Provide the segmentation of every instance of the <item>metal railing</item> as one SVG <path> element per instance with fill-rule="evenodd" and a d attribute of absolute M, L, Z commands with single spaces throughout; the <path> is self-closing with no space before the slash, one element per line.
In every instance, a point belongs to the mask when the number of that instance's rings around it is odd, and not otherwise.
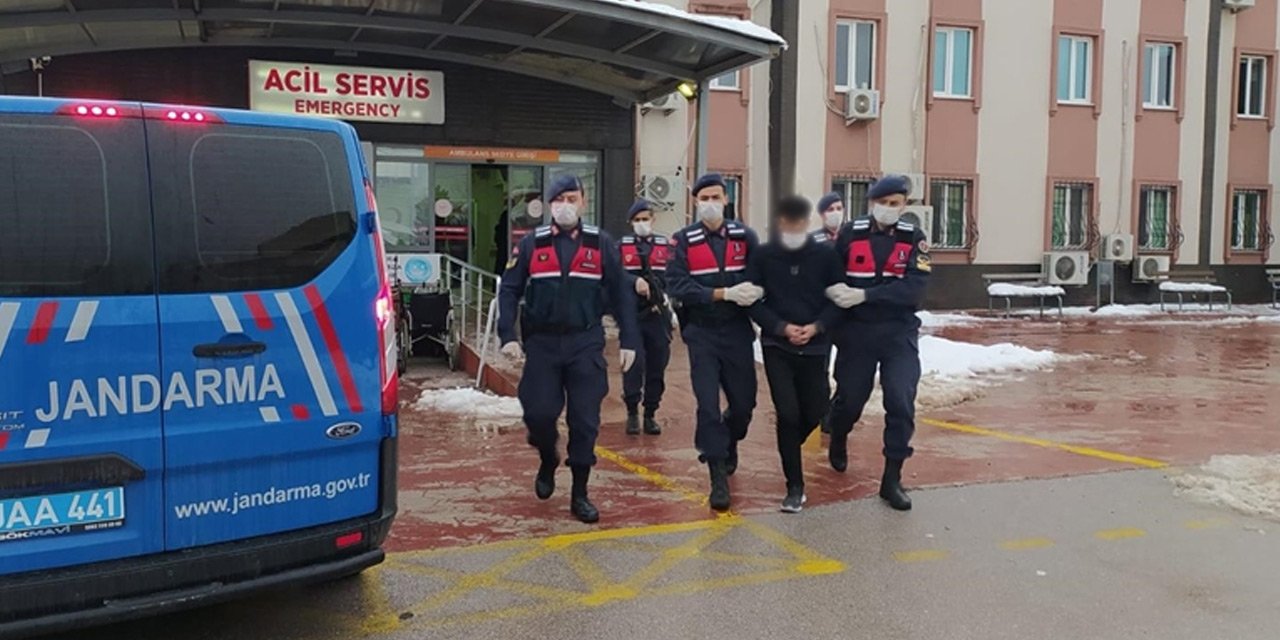
<path fill-rule="evenodd" d="M 442 279 L 450 294 L 451 307 L 455 322 L 451 330 L 455 333 L 455 345 L 464 342 L 474 344 L 479 360 L 476 381 L 478 387 L 486 362 L 490 344 L 493 340 L 497 325 L 499 276 L 445 253 L 442 257 Z"/>

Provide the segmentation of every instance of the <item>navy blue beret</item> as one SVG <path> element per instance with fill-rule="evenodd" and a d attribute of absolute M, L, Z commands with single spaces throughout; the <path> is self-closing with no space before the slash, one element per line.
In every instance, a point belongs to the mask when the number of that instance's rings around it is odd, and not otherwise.
<path fill-rule="evenodd" d="M 824 213 L 835 203 L 843 201 L 843 196 L 836 192 L 832 192 L 823 196 L 817 203 L 817 211 L 820 213 Z"/>
<path fill-rule="evenodd" d="M 566 192 L 577 191 L 584 191 L 584 187 L 581 180 L 577 176 L 571 175 L 562 175 L 552 181 L 545 192 L 545 202 L 550 203 L 558 197 Z"/>
<path fill-rule="evenodd" d="M 628 211 L 628 220 L 633 219 L 638 214 L 644 211 L 651 211 L 651 206 L 649 202 L 643 199 L 639 199 L 632 205 Z"/>
<path fill-rule="evenodd" d="M 897 174 L 889 174 L 882 177 L 871 186 L 867 193 L 868 200 L 874 200 L 897 194 L 909 195 L 911 191 L 911 181 L 905 176 Z"/>
<path fill-rule="evenodd" d="M 692 188 L 692 194 L 695 198 L 702 189 L 714 186 L 726 187 L 726 183 L 723 177 L 718 173 L 708 173 L 698 178 Z"/>

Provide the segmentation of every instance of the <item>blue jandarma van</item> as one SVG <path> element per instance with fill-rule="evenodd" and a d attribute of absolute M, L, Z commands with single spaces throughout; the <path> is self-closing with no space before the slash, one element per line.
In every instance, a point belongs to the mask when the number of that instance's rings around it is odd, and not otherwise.
<path fill-rule="evenodd" d="M 375 204 L 355 131 L 341 122 L 227 110 L 129 103 L 0 97 L 0 638 L 103 622 L 237 597 L 252 589 L 344 576 L 376 564 L 395 513 L 397 383 L 391 301 Z"/>

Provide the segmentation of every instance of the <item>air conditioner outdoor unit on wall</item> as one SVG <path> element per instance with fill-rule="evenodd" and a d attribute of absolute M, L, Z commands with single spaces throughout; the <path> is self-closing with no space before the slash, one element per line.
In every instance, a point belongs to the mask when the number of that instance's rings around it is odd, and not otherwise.
<path fill-rule="evenodd" d="M 1089 254 L 1085 251 L 1053 251 L 1044 254 L 1043 272 L 1047 283 L 1053 285 L 1066 285 L 1079 286 L 1088 284 L 1089 260 Z"/>
<path fill-rule="evenodd" d="M 685 195 L 685 187 L 683 178 L 673 174 L 657 174 L 642 176 L 641 188 L 639 196 L 655 205 L 662 206 L 668 209 L 673 209 L 682 205 Z"/>
<path fill-rule="evenodd" d="M 913 205 L 905 207 L 901 215 L 901 221 L 909 223 L 915 226 L 923 231 L 926 238 L 932 239 L 933 210 L 932 206 Z"/>
<path fill-rule="evenodd" d="M 1256 6 L 1256 0 L 1223 0 L 1223 7 L 1233 12 L 1238 12 Z"/>
<path fill-rule="evenodd" d="M 908 180 L 910 184 L 910 192 L 908 195 L 908 201 L 915 202 L 923 202 L 925 198 L 926 181 L 925 175 L 921 173 L 905 173 L 904 175 Z"/>
<path fill-rule="evenodd" d="M 1136 282 L 1154 282 L 1165 278 L 1161 274 L 1169 272 L 1171 264 L 1171 256 L 1138 256 L 1134 262 L 1133 279 Z"/>
<path fill-rule="evenodd" d="M 1134 246 L 1132 234 L 1122 233 L 1106 235 L 1104 241 L 1101 247 L 1101 259 L 1104 260 L 1122 262 L 1129 262 L 1133 260 L 1133 252 Z"/>
<path fill-rule="evenodd" d="M 851 89 L 846 93 L 845 114 L 846 126 L 855 122 L 879 119 L 880 114 L 880 96 L 879 91 L 870 89 Z"/>
<path fill-rule="evenodd" d="M 641 104 L 641 110 L 646 113 L 656 110 L 668 115 L 677 109 L 679 96 L 675 93 L 671 93 L 666 95 L 645 103 Z"/>

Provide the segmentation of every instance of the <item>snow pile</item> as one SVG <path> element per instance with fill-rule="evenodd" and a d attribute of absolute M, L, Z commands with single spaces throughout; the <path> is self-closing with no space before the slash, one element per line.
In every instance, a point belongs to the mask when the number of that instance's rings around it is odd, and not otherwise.
<path fill-rule="evenodd" d="M 937 313 L 926 311 L 920 311 L 916 314 L 921 322 L 922 328 L 929 329 L 933 329 L 957 326 L 965 326 L 977 324 L 990 320 L 962 313 Z"/>
<path fill-rule="evenodd" d="M 1025 297 L 1058 296 L 1065 295 L 1065 290 L 1058 286 L 1032 286 L 1007 283 L 994 283 L 988 286 L 988 295 L 998 297 Z"/>
<path fill-rule="evenodd" d="M 522 413 L 519 401 L 514 398 L 502 397 L 482 392 L 472 388 L 458 387 L 446 389 L 432 389 L 423 391 L 414 405 L 416 409 L 434 411 L 466 417 L 486 419 L 521 419 Z"/>
<path fill-rule="evenodd" d="M 1280 516 L 1280 455 L 1260 456 L 1232 455 L 1213 456 L 1202 468 L 1172 478 L 1176 495 L 1230 508 L 1246 514 L 1275 518 Z"/>
<path fill-rule="evenodd" d="M 1039 351 L 1008 343 L 984 345 L 954 341 L 932 335 L 923 335 L 919 339 L 922 372 L 923 376 L 963 377 L 1012 371 L 1027 371 L 1047 368 L 1059 360 L 1059 356 L 1051 351 Z"/>
<path fill-rule="evenodd" d="M 779 44 L 785 47 L 787 43 L 783 38 L 767 28 L 745 20 L 720 16 L 694 14 L 655 2 L 650 2 L 639 0 L 595 0 L 601 3 L 625 6 L 640 9 L 650 13 L 664 15 L 702 24 L 720 29 L 729 31 L 755 39 Z"/>
<path fill-rule="evenodd" d="M 1180 293 L 1219 293 L 1227 291 L 1226 287 L 1219 285 L 1207 283 L 1193 282 L 1185 282 L 1165 281 L 1160 283 L 1159 287 L 1160 291 Z"/>

